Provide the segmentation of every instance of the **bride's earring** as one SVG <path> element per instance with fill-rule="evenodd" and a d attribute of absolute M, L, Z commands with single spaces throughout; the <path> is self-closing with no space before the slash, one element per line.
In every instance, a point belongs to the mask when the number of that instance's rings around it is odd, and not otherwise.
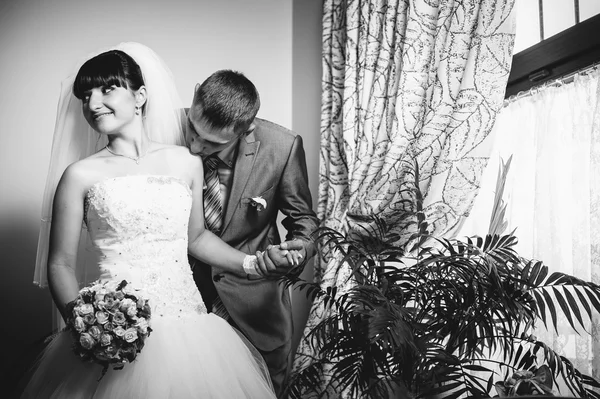
<path fill-rule="evenodd" d="M 135 113 L 136 115 L 140 115 L 141 109 L 141 107 L 137 106 L 135 108 Z"/>

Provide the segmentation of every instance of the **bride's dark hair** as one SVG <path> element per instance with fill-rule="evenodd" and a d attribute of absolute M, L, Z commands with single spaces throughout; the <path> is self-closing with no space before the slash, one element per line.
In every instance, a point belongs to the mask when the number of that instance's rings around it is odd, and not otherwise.
<path fill-rule="evenodd" d="M 83 98 L 85 92 L 94 88 L 114 85 L 132 90 L 137 90 L 144 85 L 144 79 L 140 68 L 133 58 L 124 52 L 119 50 L 111 50 L 100 54 L 86 61 L 79 70 L 73 84 L 73 94 L 79 99 Z"/>

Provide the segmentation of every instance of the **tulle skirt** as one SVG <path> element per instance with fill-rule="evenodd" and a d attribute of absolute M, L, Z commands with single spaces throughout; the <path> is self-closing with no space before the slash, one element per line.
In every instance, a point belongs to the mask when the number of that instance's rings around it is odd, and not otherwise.
<path fill-rule="evenodd" d="M 73 341 L 70 333 L 65 331 L 60 333 L 51 341 L 38 360 L 30 380 L 24 390 L 22 398 L 132 398 L 175 398 L 179 399 L 192 398 L 275 398 L 266 365 L 256 350 L 252 348 L 244 338 L 224 320 L 212 314 L 205 314 L 184 318 L 155 318 L 152 322 L 152 332 L 134 362 L 126 364 L 122 370 L 109 369 L 101 380 L 102 366 L 80 360 L 72 350 Z"/>

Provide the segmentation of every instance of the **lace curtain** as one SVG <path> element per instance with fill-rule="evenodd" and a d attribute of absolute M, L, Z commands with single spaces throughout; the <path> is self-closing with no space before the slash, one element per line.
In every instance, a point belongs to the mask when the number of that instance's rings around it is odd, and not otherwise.
<path fill-rule="evenodd" d="M 323 224 L 345 233 L 356 231 L 366 215 L 377 214 L 402 233 L 405 226 L 395 224 L 394 219 L 402 200 L 398 189 L 404 178 L 402 165 L 404 160 L 417 160 L 420 168 L 424 205 L 432 230 L 439 236 L 453 236 L 469 213 L 491 150 L 491 132 L 501 107 L 511 61 L 514 38 L 514 0 L 464 0 L 460 1 L 388 0 L 353 1 L 349 0 L 325 0 L 323 16 L 323 64 L 320 178 L 318 215 Z M 317 265 L 315 275 L 323 287 L 336 285 L 341 293 L 349 288 L 345 281 L 349 271 L 336 258 Z M 294 361 L 294 371 L 309 365 L 317 355 L 303 338 Z M 323 304 L 317 301 L 312 305 L 304 336 L 324 317 Z M 339 397 L 337 393 L 323 385 L 324 397 Z"/>
<path fill-rule="evenodd" d="M 487 229 L 482 223 L 489 223 L 491 197 L 501 156 L 505 160 L 513 156 L 505 188 L 507 207 L 508 232 L 514 229 L 519 241 L 517 249 L 522 256 L 543 261 L 553 271 L 563 272 L 600 284 L 600 70 L 593 71 L 575 76 L 574 81 L 568 84 L 556 84 L 532 91 L 532 95 L 517 99 L 506 106 L 500 114 L 496 127 L 496 143 L 481 187 L 482 195 L 478 197 L 472 214 L 461 233 L 468 235 Z M 539 338 L 570 359 L 579 370 L 598 379 L 600 375 L 600 320 L 597 316 L 585 327 L 592 335 L 582 331 L 580 335 L 574 332 L 564 316 L 559 317 L 559 332 L 547 331 L 542 325 L 538 325 L 535 333 Z"/>

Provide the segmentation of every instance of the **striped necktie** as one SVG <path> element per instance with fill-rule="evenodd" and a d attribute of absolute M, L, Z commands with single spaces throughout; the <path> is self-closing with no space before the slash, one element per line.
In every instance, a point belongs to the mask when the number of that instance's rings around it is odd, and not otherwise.
<path fill-rule="evenodd" d="M 205 225 L 209 230 L 218 235 L 222 226 L 222 200 L 218 170 L 219 160 L 215 157 L 210 157 L 204 160 L 204 176 L 206 187 L 204 190 L 204 205 Z"/>

